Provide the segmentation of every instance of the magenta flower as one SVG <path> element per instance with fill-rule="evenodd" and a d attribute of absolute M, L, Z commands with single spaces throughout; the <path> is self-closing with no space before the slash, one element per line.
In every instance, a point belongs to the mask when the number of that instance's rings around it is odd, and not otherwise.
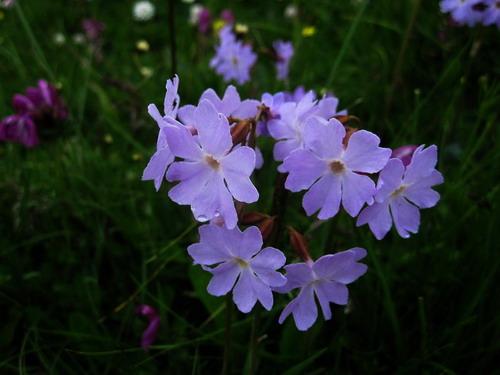
<path fill-rule="evenodd" d="M 297 328 L 302 331 L 308 330 L 315 322 L 318 314 L 315 296 L 320 304 L 325 320 L 331 320 L 330 302 L 340 305 L 346 305 L 348 301 L 348 290 L 346 285 L 355 281 L 367 271 L 367 265 L 357 262 L 366 256 L 366 250 L 359 248 L 353 248 L 342 252 L 322 256 L 314 263 L 311 259 L 305 263 L 290 264 L 285 266 L 287 282 L 283 287 L 274 289 L 282 293 L 287 293 L 296 288 L 301 288 L 298 296 L 289 303 L 282 312 L 279 318 L 280 325 L 292 313 Z"/>
<path fill-rule="evenodd" d="M 212 17 L 210 12 L 208 8 L 203 7 L 199 13 L 198 18 L 198 28 L 199 32 L 205 34 L 209 31 L 212 26 Z"/>
<path fill-rule="evenodd" d="M 210 67 L 214 68 L 217 73 L 222 76 L 225 81 L 235 80 L 238 84 L 242 84 L 246 82 L 250 79 L 250 70 L 257 58 L 250 45 L 243 44 L 241 41 L 237 40 L 235 36 L 232 32 L 230 26 L 225 26 L 219 33 L 220 39 L 220 43 L 216 48 L 216 55 L 210 60 Z"/>
<path fill-rule="evenodd" d="M 282 161 L 294 151 L 303 148 L 304 144 L 304 127 L 307 120 L 313 116 L 328 119 L 337 114 L 338 99 L 334 97 L 323 98 L 319 101 L 314 100 L 315 95 L 311 90 L 298 102 L 288 102 L 281 105 L 278 110 L 279 118 L 268 121 L 268 130 L 272 137 L 278 141 L 275 145 L 273 152 L 275 160 Z M 283 165 L 277 168 L 280 172 L 284 172 Z"/>
<path fill-rule="evenodd" d="M 68 115 L 67 107 L 54 86 L 49 83 L 45 80 L 38 80 L 38 87 L 28 87 L 25 92 L 25 94 L 15 94 L 12 100 L 12 105 L 17 113 L 23 115 L 29 115 L 35 122 L 49 120 L 65 120 Z"/>
<path fill-rule="evenodd" d="M 290 61 L 294 54 L 294 50 L 293 46 L 291 42 L 285 42 L 280 40 L 273 43 L 273 47 L 276 53 L 277 57 L 276 70 L 277 68 L 277 80 L 285 80 L 288 78 L 289 66 Z"/>
<path fill-rule="evenodd" d="M 230 9 L 224 9 L 220 14 L 220 18 L 227 24 L 233 24 L 235 21 L 235 17 L 233 13 Z"/>
<path fill-rule="evenodd" d="M 38 135 L 36 126 L 32 119 L 29 115 L 11 115 L 0 121 L 0 141 L 20 143 L 21 144 L 28 148 L 32 148 L 38 144 Z"/>
<path fill-rule="evenodd" d="M 375 186 L 371 178 L 360 173 L 375 173 L 381 170 L 386 164 L 391 153 L 390 149 L 379 147 L 380 139 L 373 133 L 363 130 L 357 131 L 350 137 L 347 147 L 342 146 L 346 132 L 344 126 L 338 121 L 334 119 L 327 121 L 318 117 L 312 117 L 307 122 L 303 136 L 304 148 L 294 151 L 284 160 L 283 169 L 289 173 L 284 187 L 294 192 L 308 189 L 303 199 L 303 206 L 307 214 L 311 215 L 319 210 L 318 219 L 329 219 L 338 213 L 341 201 L 344 208 L 352 217 L 356 216 L 365 203 L 372 203 L 375 192 Z"/>
<path fill-rule="evenodd" d="M 440 199 L 440 194 L 433 190 L 433 186 L 440 184 L 444 181 L 442 174 L 435 169 L 437 161 L 437 147 L 433 145 L 425 149 L 423 145 L 416 149 L 410 163 L 406 168 L 400 159 L 391 159 L 380 173 L 374 203 L 362 211 L 358 218 L 357 226 L 368 224 L 375 237 L 380 240 L 385 236 L 394 224 L 399 235 L 404 238 L 408 238 L 411 233 L 418 233 L 420 221 L 420 213 L 418 209 L 434 207 Z"/>
<path fill-rule="evenodd" d="M 242 232 L 236 227 L 231 230 L 215 225 L 204 225 L 199 228 L 200 242 L 189 246 L 187 251 L 193 259 L 195 264 L 200 264 L 213 275 L 207 289 L 208 293 L 215 296 L 221 296 L 233 291 L 233 300 L 241 312 L 246 313 L 250 312 L 258 300 L 266 310 L 271 310 L 273 303 L 273 296 L 271 288 L 283 286 L 286 282 L 286 278 L 277 271 L 285 264 L 286 259 L 281 251 L 272 247 L 262 248 L 263 242 L 260 230 L 256 227 L 250 227 Z"/>
<path fill-rule="evenodd" d="M 164 179 L 168 167 L 174 160 L 174 156 L 170 150 L 164 129 L 167 126 L 169 119 L 174 120 L 177 114 L 180 101 L 178 93 L 179 79 L 176 74 L 173 79 L 167 80 L 166 87 L 166 93 L 164 101 L 164 116 L 161 115 L 155 104 L 148 105 L 148 112 L 152 118 L 156 121 L 159 128 L 156 151 L 151 158 L 143 172 L 142 180 L 153 180 L 156 190 L 159 190 Z"/>
<path fill-rule="evenodd" d="M 232 149 L 233 145 L 227 118 L 218 112 L 208 100 L 202 100 L 194 112 L 193 117 L 193 125 L 197 131 L 198 136 L 193 136 L 187 128 L 181 125 L 165 127 L 168 144 L 174 155 L 185 160 L 174 162 L 167 171 L 167 180 L 172 181 L 181 181 L 169 191 L 169 197 L 175 202 L 182 205 L 190 205 L 196 220 L 204 222 L 220 215 L 224 218 L 225 224 L 230 230 L 237 225 L 237 216 L 233 198 L 241 202 L 252 203 L 258 200 L 259 194 L 249 178 L 255 167 L 255 153 L 252 148 L 245 146 Z"/>
<path fill-rule="evenodd" d="M 82 28 L 87 38 L 90 42 L 95 42 L 99 40 L 105 28 L 105 24 L 102 22 L 92 18 L 88 18 L 90 19 L 84 19 L 82 22 Z"/>
<path fill-rule="evenodd" d="M 150 346 L 152 345 L 156 338 L 159 329 L 160 323 L 160 317 L 156 310 L 152 307 L 148 305 L 142 304 L 136 310 L 136 314 L 147 317 L 149 322 L 147 327 L 143 333 L 141 340 L 141 345 L 144 351 L 148 351 Z"/>
<path fill-rule="evenodd" d="M 453 20 L 461 25 L 466 24 L 470 27 L 482 21 L 484 14 L 484 9 L 482 5 L 483 0 L 441 0 L 440 4 L 441 12 L 446 13 L 450 13 Z"/>
<path fill-rule="evenodd" d="M 230 84 L 226 89 L 222 100 L 213 89 L 208 89 L 203 92 L 200 98 L 199 103 L 203 100 L 208 100 L 214 107 L 217 111 L 227 117 L 231 117 L 239 119 L 246 119 L 255 117 L 258 111 L 259 101 L 251 99 L 247 99 L 242 101 L 235 87 Z M 186 125 L 190 125 L 194 124 L 194 113 L 197 108 L 193 105 L 186 105 L 179 108 L 178 116 L 181 122 Z"/>
<path fill-rule="evenodd" d="M 412 156 L 414 152 L 417 148 L 419 146 L 413 145 L 407 145 L 396 148 L 392 151 L 391 158 L 396 158 L 400 159 L 403 163 L 404 166 L 407 166 L 411 161 Z"/>

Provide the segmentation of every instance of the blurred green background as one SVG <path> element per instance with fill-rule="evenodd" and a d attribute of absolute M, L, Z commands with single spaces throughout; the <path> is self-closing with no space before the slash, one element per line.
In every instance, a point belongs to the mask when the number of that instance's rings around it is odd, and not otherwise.
<path fill-rule="evenodd" d="M 0 117 L 12 114 L 11 97 L 42 78 L 57 84 L 70 110 L 70 119 L 61 125 L 57 134 L 30 151 L 17 144 L 0 144 L 0 374 L 109 374 L 122 373 L 203 374 L 220 372 L 224 342 L 224 299 L 211 297 L 204 291 L 210 275 L 193 266 L 184 249 L 198 237 L 189 209 L 169 202 L 166 183 L 157 194 L 151 182 L 140 182 L 142 172 L 156 145 L 157 125 L 146 115 L 147 104 L 163 102 L 165 79 L 172 77 L 168 0 L 155 0 L 156 16 L 149 22 L 136 22 L 132 15 L 133 1 L 21 0 L 16 7 L 0 12 Z M 273 63 L 261 53 L 250 82 L 238 89 L 243 97 L 259 98 L 262 93 L 304 86 L 319 92 L 332 91 L 340 98 L 340 106 L 361 119 L 361 126 L 380 135 L 383 146 L 394 148 L 406 144 L 437 144 L 440 151 L 439 169 L 445 175 L 445 184 L 437 188 L 443 196 L 436 208 L 422 211 L 421 231 L 406 241 L 392 231 L 383 241 L 376 241 L 366 226 L 360 228 L 344 213 L 307 231 L 314 255 L 361 246 L 367 248 L 369 272 L 350 287 L 351 302 L 348 308 L 335 307 L 332 321 L 322 319 L 307 333 L 299 333 L 289 318 L 282 327 L 276 321 L 288 298 L 278 297 L 273 311 L 260 313 L 258 374 L 398 373 L 457 374 L 497 373 L 500 348 L 498 227 L 499 183 L 500 31 L 493 27 L 451 27 L 435 1 L 412 0 L 334 1 L 293 1 L 300 11 L 294 19 L 283 17 L 288 1 L 208 1 L 204 3 L 216 16 L 224 7 L 233 10 L 237 22 L 249 25 L 246 37 L 260 53 L 276 39 L 293 40 L 296 52 L 291 64 L 290 82 L 286 85 L 276 81 Z M 174 16 L 181 104 L 196 103 L 201 92 L 210 86 L 222 94 L 225 85 L 208 66 L 215 41 L 214 35 L 203 36 L 188 22 L 190 5 L 176 0 Z M 232 374 L 249 371 L 249 338 L 252 318 L 233 311 Z M 161 312 L 161 327 L 155 345 L 146 354 L 138 344 L 147 322 L 133 312 L 140 302 L 152 305 Z M 93 58 L 87 44 L 74 44 L 74 33 L 81 33 L 81 20 L 91 17 L 106 23 L 102 39 L 102 58 Z M 262 196 L 255 208 L 269 211 L 277 165 L 271 161 L 272 142 L 259 140 L 268 161 L 256 178 Z M 292 195 L 287 211 L 287 223 L 305 232 L 315 220 L 305 216 L 300 206 L 301 193 Z M 150 51 L 139 51 L 135 45 L 140 39 L 149 42 Z M 314 25 L 315 35 L 303 37 L 302 28 Z M 292 262 L 295 255 L 284 240 L 283 250 Z M 61 32 L 66 42 L 58 44 L 55 35 Z"/>

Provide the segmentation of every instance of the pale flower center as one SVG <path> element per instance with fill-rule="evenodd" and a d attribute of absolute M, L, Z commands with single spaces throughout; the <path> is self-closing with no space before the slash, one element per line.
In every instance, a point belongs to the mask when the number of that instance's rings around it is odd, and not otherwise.
<path fill-rule="evenodd" d="M 234 260 L 239 267 L 243 268 L 247 268 L 249 265 L 250 264 L 246 261 L 238 257 L 235 257 Z"/>
<path fill-rule="evenodd" d="M 392 198 L 393 196 L 394 198 L 400 196 L 406 189 L 407 187 L 408 186 L 403 184 L 394 191 L 391 194 Z"/>
<path fill-rule="evenodd" d="M 345 165 L 340 161 L 336 160 L 334 161 L 332 161 L 329 165 L 331 171 L 335 174 L 340 174 L 344 172 L 346 168 L 345 169 Z"/>
<path fill-rule="evenodd" d="M 206 155 L 208 156 L 205 156 L 205 160 L 210 167 L 215 170 L 219 170 L 220 166 L 220 165 L 219 161 L 218 161 L 211 156 L 210 155 Z"/>

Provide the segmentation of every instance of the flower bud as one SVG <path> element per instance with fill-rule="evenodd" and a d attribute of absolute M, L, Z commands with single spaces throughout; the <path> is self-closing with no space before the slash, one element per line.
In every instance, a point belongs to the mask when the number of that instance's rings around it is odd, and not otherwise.
<path fill-rule="evenodd" d="M 259 224 L 270 217 L 269 215 L 258 212 L 248 212 L 243 214 L 239 222 L 243 225 L 257 225 Z"/>
<path fill-rule="evenodd" d="M 250 122 L 248 121 L 241 121 L 231 128 L 231 134 L 233 142 L 233 144 L 237 144 L 245 142 L 247 138 L 250 131 Z"/>
<path fill-rule="evenodd" d="M 290 226 L 288 229 L 290 237 L 290 241 L 292 248 L 296 251 L 300 258 L 301 258 L 305 261 L 312 260 L 309 254 L 309 250 L 307 242 L 303 234 L 300 233 Z"/>
<path fill-rule="evenodd" d="M 276 216 L 265 218 L 258 226 L 262 234 L 263 240 L 267 241 L 270 236 L 273 232 L 275 227 L 275 222 Z"/>
<path fill-rule="evenodd" d="M 392 152 L 391 158 L 396 158 L 400 159 L 403 163 L 404 167 L 410 164 L 412 157 L 413 154 L 417 147 L 416 145 L 406 145 L 397 148 L 392 151 Z"/>

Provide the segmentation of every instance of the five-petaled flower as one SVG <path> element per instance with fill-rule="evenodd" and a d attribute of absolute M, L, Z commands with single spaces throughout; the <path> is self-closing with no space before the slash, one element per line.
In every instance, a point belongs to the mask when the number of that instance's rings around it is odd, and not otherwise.
<path fill-rule="evenodd" d="M 354 248 L 334 254 L 324 255 L 314 262 L 310 260 L 304 263 L 289 264 L 285 266 L 287 282 L 283 287 L 274 289 L 281 293 L 287 293 L 296 288 L 301 288 L 298 296 L 289 303 L 282 312 L 279 318 L 280 325 L 292 313 L 297 327 L 300 331 L 306 331 L 313 325 L 317 318 L 317 306 L 315 300 L 315 296 L 321 307 L 325 320 L 331 319 L 330 302 L 340 305 L 346 305 L 348 301 L 348 290 L 346 285 L 352 283 L 367 271 L 367 265 L 357 262 L 366 256 L 366 250 L 359 248 Z"/>
<path fill-rule="evenodd" d="M 242 84 L 246 82 L 250 79 L 250 70 L 257 58 L 250 45 L 244 44 L 238 40 L 231 30 L 231 26 L 226 26 L 219 32 L 220 42 L 216 49 L 216 54 L 210 62 L 210 66 L 220 75 L 222 75 L 225 81 L 235 80 L 238 84 Z"/>
<path fill-rule="evenodd" d="M 289 173 L 284 187 L 294 192 L 308 189 L 303 199 L 303 206 L 307 214 L 311 215 L 319 210 L 318 218 L 323 219 L 331 218 L 338 213 L 341 201 L 344 208 L 352 217 L 356 216 L 365 203 L 372 204 L 375 191 L 375 185 L 371 178 L 360 173 L 375 173 L 381 170 L 386 164 L 391 153 L 390 149 L 379 147 L 380 139 L 374 134 L 364 130 L 356 131 L 350 138 L 346 147 L 342 144 L 346 133 L 344 126 L 338 121 L 334 119 L 327 121 L 318 117 L 312 117 L 307 121 L 303 136 L 304 148 L 294 151 L 284 160 L 283 169 Z"/>
<path fill-rule="evenodd" d="M 212 224 L 199 227 L 200 242 L 189 246 L 187 251 L 193 259 L 195 264 L 200 264 L 213 275 L 207 289 L 210 294 L 216 296 L 221 296 L 233 291 L 233 300 L 241 312 L 246 313 L 250 312 L 258 300 L 266 310 L 271 310 L 273 303 L 273 296 L 271 288 L 283 286 L 286 282 L 286 278 L 278 271 L 285 263 L 286 259 L 282 252 L 272 247 L 262 248 L 263 242 L 260 230 L 254 226 L 248 228 L 242 232 L 237 227 L 231 230 Z"/>
<path fill-rule="evenodd" d="M 423 145 L 416 149 L 409 164 L 406 168 L 400 159 L 391 159 L 380 173 L 374 203 L 363 210 L 358 217 L 357 226 L 368 224 L 375 237 L 380 240 L 385 236 L 392 226 L 393 221 L 399 235 L 404 238 L 408 238 L 411 233 L 417 233 L 420 225 L 420 215 L 419 208 L 429 208 L 435 206 L 440 199 L 440 195 L 431 188 L 444 182 L 442 174 L 435 169 L 437 161 L 437 147 L 433 145 L 425 149 Z"/>
<path fill-rule="evenodd" d="M 337 112 L 338 99 L 334 97 L 326 97 L 318 101 L 315 100 L 315 93 L 310 91 L 297 102 L 290 101 L 281 105 L 278 110 L 279 118 L 273 119 L 268 122 L 268 130 L 272 137 L 277 140 L 273 151 L 275 160 L 282 161 L 294 151 L 300 149 L 304 146 L 304 127 L 306 122 L 310 117 L 315 116 L 327 119 L 335 115 Z M 278 166 L 279 172 L 284 172 L 283 165 Z"/>

